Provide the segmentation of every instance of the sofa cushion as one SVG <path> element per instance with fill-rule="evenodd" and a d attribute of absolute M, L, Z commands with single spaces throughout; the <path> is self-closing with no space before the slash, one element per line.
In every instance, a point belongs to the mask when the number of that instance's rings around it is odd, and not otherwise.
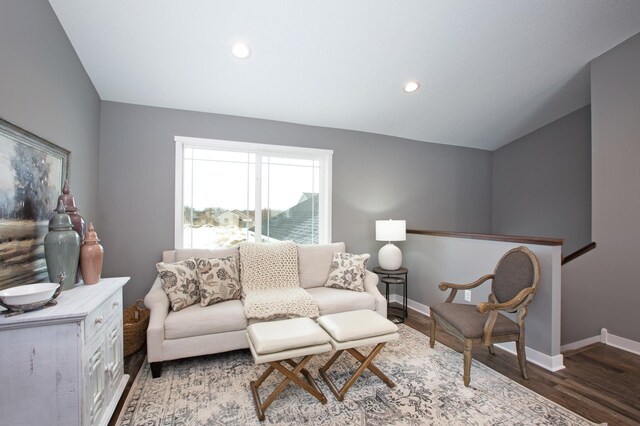
<path fill-rule="evenodd" d="M 173 251 L 164 252 L 163 255 L 164 257 L 165 253 L 168 255 L 173 252 L 175 256 L 175 262 L 182 261 L 189 258 L 220 258 L 230 256 L 234 256 L 238 259 L 239 255 L 238 247 L 230 247 L 232 248 L 212 249 L 177 249 Z M 163 261 L 172 261 L 163 259 Z"/>
<path fill-rule="evenodd" d="M 364 279 L 368 260 L 370 256 L 369 254 L 358 255 L 339 252 L 341 253 L 334 253 L 332 264 L 327 281 L 324 286 L 342 289 L 346 289 L 360 292 L 364 292 Z"/>
<path fill-rule="evenodd" d="M 333 258 L 333 252 L 345 252 L 345 245 L 342 241 L 337 243 L 309 245 L 297 245 L 298 257 L 299 281 L 302 288 L 322 287 L 327 281 L 331 267 Z"/>
<path fill-rule="evenodd" d="M 348 290 L 325 287 L 316 287 L 307 289 L 307 290 L 314 298 L 319 307 L 320 315 L 324 315 L 355 310 L 366 309 L 375 310 L 376 305 L 374 296 L 367 292 L 356 292 Z"/>
<path fill-rule="evenodd" d="M 177 312 L 170 312 L 165 321 L 165 338 L 169 340 L 190 337 L 235 331 L 244 330 L 248 324 L 243 312 L 243 306 L 240 300 L 229 300 L 205 307 L 196 304 Z"/>
<path fill-rule="evenodd" d="M 162 286 L 170 301 L 172 310 L 177 312 L 200 301 L 199 282 L 196 263 L 196 259 L 188 259 L 184 261 L 175 263 L 157 263 L 156 266 L 158 273 L 162 282 Z"/>
<path fill-rule="evenodd" d="M 237 299 L 241 299 L 241 289 L 237 269 L 237 259 L 233 256 L 226 256 L 228 257 L 211 259 L 203 258 L 197 258 L 200 294 L 200 306 L 207 306 L 227 300 Z"/>

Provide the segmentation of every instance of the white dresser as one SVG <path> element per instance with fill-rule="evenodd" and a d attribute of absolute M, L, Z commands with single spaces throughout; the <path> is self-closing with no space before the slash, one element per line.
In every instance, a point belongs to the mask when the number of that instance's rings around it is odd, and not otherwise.
<path fill-rule="evenodd" d="M 103 279 L 96 285 L 80 285 L 61 294 L 57 305 L 36 311 L 6 318 L 0 312 L 0 425 L 106 425 L 114 411 L 129 378 L 123 372 L 122 299 L 122 288 L 129 281 L 128 277 Z"/>

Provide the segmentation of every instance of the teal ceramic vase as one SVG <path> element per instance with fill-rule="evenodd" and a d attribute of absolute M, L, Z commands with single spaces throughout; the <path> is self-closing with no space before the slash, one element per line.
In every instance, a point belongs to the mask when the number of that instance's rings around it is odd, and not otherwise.
<path fill-rule="evenodd" d="M 44 240 L 45 256 L 50 282 L 58 282 L 60 274 L 65 273 L 68 278 L 64 281 L 63 290 L 67 290 L 74 287 L 78 267 L 80 250 L 80 237 L 73 227 L 70 217 L 65 212 L 65 207 L 62 200 L 58 200 L 58 205 L 55 214 L 49 223 L 49 230 Z"/>

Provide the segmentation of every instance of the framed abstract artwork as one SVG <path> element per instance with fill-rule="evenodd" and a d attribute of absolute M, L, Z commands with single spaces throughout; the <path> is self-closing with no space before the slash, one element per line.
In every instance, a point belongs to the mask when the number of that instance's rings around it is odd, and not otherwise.
<path fill-rule="evenodd" d="M 61 193 L 64 180 L 68 178 L 70 152 L 22 129 L 0 118 L 0 289 L 22 284 L 48 281 L 48 277 L 44 253 L 44 237 L 48 231 L 48 222 L 53 215 L 58 197 Z"/>

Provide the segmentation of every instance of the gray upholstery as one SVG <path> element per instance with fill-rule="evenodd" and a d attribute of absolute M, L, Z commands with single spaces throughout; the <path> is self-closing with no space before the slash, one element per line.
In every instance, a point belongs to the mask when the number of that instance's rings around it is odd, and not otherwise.
<path fill-rule="evenodd" d="M 534 266 L 529 256 L 522 252 L 512 252 L 505 256 L 498 265 L 495 272 L 495 277 L 493 280 L 493 293 L 500 304 L 511 300 L 521 291 L 525 288 L 532 286 L 534 278 Z"/>
<path fill-rule="evenodd" d="M 481 338 L 483 334 L 483 329 L 489 314 L 482 314 L 478 312 L 475 305 L 448 303 L 442 303 L 430 307 L 431 312 L 437 315 L 456 329 L 460 331 L 465 337 L 470 339 Z M 519 333 L 519 326 L 514 322 L 502 314 L 498 314 L 494 327 L 492 336 Z"/>

